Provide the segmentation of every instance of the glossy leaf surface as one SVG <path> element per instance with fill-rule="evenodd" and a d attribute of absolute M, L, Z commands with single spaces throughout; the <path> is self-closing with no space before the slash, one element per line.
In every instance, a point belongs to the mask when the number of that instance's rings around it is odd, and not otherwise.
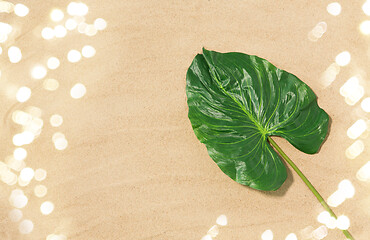
<path fill-rule="evenodd" d="M 277 68 L 266 60 L 258 57 L 241 53 L 220 53 L 203 49 L 203 53 L 196 56 L 188 70 L 186 88 L 189 110 L 188 115 L 197 138 L 206 145 L 210 157 L 215 161 L 222 171 L 237 182 L 256 189 L 269 191 L 278 189 L 285 180 L 287 175 L 285 166 L 277 154 L 267 141 L 267 136 L 280 136 L 286 139 L 299 150 L 311 154 L 317 152 L 327 134 L 329 117 L 317 104 L 317 97 L 309 87 L 295 76 L 283 70 Z"/>

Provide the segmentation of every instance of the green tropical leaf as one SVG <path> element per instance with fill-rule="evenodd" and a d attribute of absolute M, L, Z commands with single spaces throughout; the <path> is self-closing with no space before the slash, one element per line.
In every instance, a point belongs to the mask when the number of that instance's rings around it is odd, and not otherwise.
<path fill-rule="evenodd" d="M 266 60 L 259 57 L 236 52 L 228 53 L 220 53 L 203 49 L 203 53 L 196 56 L 188 70 L 186 88 L 189 110 L 188 115 L 197 138 L 206 145 L 209 155 L 217 164 L 223 172 L 238 183 L 257 189 L 267 191 L 279 189 L 287 177 L 286 169 L 279 156 L 267 141 L 268 136 L 279 136 L 286 139 L 299 150 L 311 154 L 316 153 L 325 138 L 328 131 L 328 124 L 329 118 L 326 112 L 318 106 L 316 95 L 308 86 L 292 74 L 277 68 Z"/>

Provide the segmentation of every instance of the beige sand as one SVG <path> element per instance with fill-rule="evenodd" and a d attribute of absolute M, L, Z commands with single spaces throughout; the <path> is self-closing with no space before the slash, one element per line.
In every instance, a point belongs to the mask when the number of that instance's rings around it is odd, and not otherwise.
<path fill-rule="evenodd" d="M 58 25 L 50 21 L 49 14 L 54 7 L 65 11 L 69 1 L 33 1 L 24 1 L 31 11 L 25 18 L 0 12 L 0 21 L 10 23 L 17 31 L 5 42 L 1 44 L 0 67 L 2 74 L 0 81 L 0 115 L 3 120 L 0 126 L 0 156 L 3 162 L 13 151 L 12 137 L 23 129 L 12 121 L 12 112 L 34 106 L 41 109 L 44 125 L 40 136 L 24 147 L 29 153 L 24 163 L 33 169 L 42 168 L 47 171 L 47 178 L 40 183 L 33 180 L 25 188 L 0 182 L 0 239 L 45 239 L 48 234 L 63 234 L 72 240 L 99 239 L 165 239 L 201 239 L 214 224 L 219 215 L 226 214 L 229 225 L 220 228 L 218 240 L 260 239 L 264 230 L 271 229 L 275 239 L 284 239 L 290 233 L 296 233 L 299 238 L 301 230 L 309 226 L 317 229 L 321 224 L 315 219 L 323 209 L 311 193 L 294 172 L 290 171 L 286 182 L 280 190 L 271 193 L 259 192 L 235 183 L 222 173 L 195 137 L 188 119 L 185 89 L 185 73 L 194 56 L 204 47 L 222 52 L 237 51 L 254 54 L 267 59 L 279 67 L 295 74 L 312 87 L 319 98 L 319 105 L 329 113 L 332 120 L 330 135 L 318 154 L 310 156 L 298 151 L 283 139 L 275 139 L 307 176 L 326 199 L 336 190 L 339 182 L 349 178 L 356 190 L 355 196 L 334 209 L 338 215 L 344 214 L 352 220 L 350 230 L 357 239 L 367 240 L 370 234 L 370 184 L 356 179 L 356 173 L 369 159 L 369 142 L 364 133 L 359 139 L 365 143 L 365 151 L 355 159 L 346 158 L 345 151 L 355 140 L 347 138 L 347 129 L 358 119 L 368 117 L 360 106 L 360 101 L 353 106 L 347 105 L 339 92 L 340 87 L 351 77 L 359 74 L 364 78 L 365 96 L 369 96 L 368 86 L 369 60 L 369 37 L 360 33 L 358 24 L 369 18 L 361 10 L 362 1 L 341 1 L 342 13 L 338 16 L 331 16 L 326 9 L 328 2 L 290 1 L 202 0 L 186 1 L 182 0 L 88 1 L 89 11 L 85 21 L 90 24 L 99 16 L 108 22 L 108 27 L 90 38 L 74 30 L 61 39 L 45 40 L 39 35 L 43 27 Z M 30 219 L 34 225 L 33 231 L 26 236 L 19 233 L 19 223 L 10 222 L 8 214 L 12 207 L 8 200 L 12 189 L 22 188 L 29 201 L 23 209 L 23 219 Z M 60 87 L 52 92 L 43 89 L 41 80 L 31 79 L 30 70 L 36 63 L 45 64 L 49 56 L 57 56 L 61 62 L 59 69 L 49 71 L 47 77 L 58 79 Z M 352 57 L 349 65 L 341 68 L 335 80 L 326 88 L 322 87 L 321 78 L 324 72 L 334 61 L 336 54 L 348 50 Z M 80 50 L 86 43 L 96 48 L 96 55 L 89 59 L 83 58 L 77 63 L 68 63 L 67 54 L 70 49 Z M 26 103 L 16 103 L 12 85 L 16 89 L 23 85 L 32 88 L 32 97 Z M 308 33 L 321 21 L 327 22 L 327 30 L 317 42 L 308 40 Z M 56 132 L 63 132 L 68 142 L 68 147 L 60 152 L 53 147 L 52 136 Z M 9 63 L 6 50 L 13 44 L 21 49 L 24 58 L 18 63 Z M 82 99 L 71 99 L 69 91 L 76 82 L 83 83 L 88 91 Z M 56 207 L 50 215 L 42 216 L 39 207 L 43 201 L 52 201 Z M 46 197 L 38 198 L 33 194 L 36 184 L 44 184 L 48 190 Z M 49 122 L 51 114 L 60 114 L 64 121 L 60 127 L 52 127 Z M 339 230 L 329 230 L 328 240 L 345 239 Z"/>

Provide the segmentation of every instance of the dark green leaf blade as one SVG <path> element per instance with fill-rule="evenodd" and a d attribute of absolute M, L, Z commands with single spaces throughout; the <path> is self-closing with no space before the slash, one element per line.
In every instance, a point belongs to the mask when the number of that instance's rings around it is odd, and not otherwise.
<path fill-rule="evenodd" d="M 200 141 L 206 145 L 210 156 L 216 162 L 223 172 L 239 183 L 261 190 L 277 190 L 286 179 L 286 169 L 277 154 L 266 141 L 268 136 L 275 135 L 284 137 L 297 148 L 307 153 L 313 153 L 317 151 L 326 135 L 328 126 L 328 116 L 322 109 L 317 106 L 316 96 L 309 87 L 293 75 L 277 68 L 267 61 L 258 57 L 240 53 L 219 53 L 203 49 L 203 55 L 198 54 L 189 68 L 187 74 L 187 84 L 186 89 L 189 108 L 189 117 L 196 135 Z"/>

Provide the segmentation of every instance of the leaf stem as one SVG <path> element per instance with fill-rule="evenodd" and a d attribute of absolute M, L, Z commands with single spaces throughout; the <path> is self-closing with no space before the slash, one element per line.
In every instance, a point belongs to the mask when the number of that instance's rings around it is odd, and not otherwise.
<path fill-rule="evenodd" d="M 299 176 L 311 191 L 313 193 L 325 210 L 329 212 L 331 216 L 337 219 L 337 217 L 330 207 L 328 205 L 323 198 L 310 182 L 299 169 L 292 161 L 282 150 L 271 137 L 267 136 L 268 140 L 270 143 L 288 163 L 294 170 Z M 347 239 L 354 240 L 353 236 L 350 234 L 348 230 L 342 230 Z"/>

